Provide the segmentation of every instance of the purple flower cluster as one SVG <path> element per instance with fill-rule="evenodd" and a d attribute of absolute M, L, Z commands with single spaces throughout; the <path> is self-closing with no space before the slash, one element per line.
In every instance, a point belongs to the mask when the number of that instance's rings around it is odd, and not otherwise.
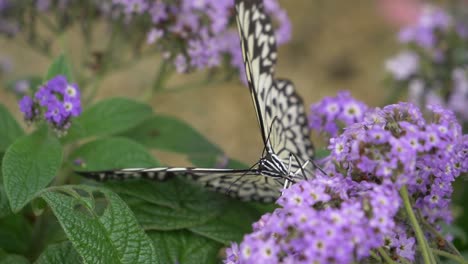
<path fill-rule="evenodd" d="M 447 13 L 443 9 L 433 6 L 427 5 L 422 11 L 420 15 L 416 24 L 408 27 L 401 30 L 399 34 L 399 40 L 403 43 L 415 43 L 420 46 L 429 49 L 433 48 L 438 44 L 437 34 L 440 32 L 444 32 L 448 31 L 451 26 L 453 26 L 453 18 Z"/>
<path fill-rule="evenodd" d="M 425 120 L 419 108 L 409 103 L 401 103 L 371 110 L 361 103 L 362 115 L 354 123 L 349 119 L 343 133 L 331 139 L 329 147 L 331 154 L 325 159 L 323 170 L 327 175 L 317 172 L 314 179 L 300 182 L 285 190 L 277 202 L 282 207 L 269 214 L 264 215 L 254 226 L 254 232 L 245 236 L 240 245 L 234 244 L 227 250 L 225 263 L 350 263 L 363 260 L 377 262 L 369 255 L 372 250 L 379 248 L 395 261 L 413 262 L 417 259 L 415 234 L 407 219 L 399 193 L 405 185 L 415 210 L 429 223 L 437 228 L 440 223 L 449 223 L 452 219 L 449 207 L 453 181 L 463 172 L 468 172 L 468 137 L 463 135 L 454 113 L 439 106 L 431 106 L 432 120 Z M 326 98 L 315 107 L 322 110 L 322 117 L 318 118 L 317 124 L 332 112 L 338 118 L 337 110 L 348 102 L 353 101 L 349 94 L 342 94 L 335 98 Z M 324 111 L 328 105 L 334 111 Z M 347 100 L 339 101 L 340 96 Z"/>
<path fill-rule="evenodd" d="M 430 223 L 442 222 L 451 222 L 451 216 L 448 206 L 452 192 L 452 183 L 462 171 L 462 164 L 466 156 L 463 156 L 465 146 L 460 127 L 453 113 L 438 106 L 433 106 L 429 109 L 434 119 L 430 122 L 425 121 L 419 109 L 410 103 L 401 103 L 366 113 L 364 122 L 350 126 L 341 136 L 332 139 L 329 147 L 332 152 L 330 157 L 334 164 L 343 164 L 339 171 L 346 169 L 346 176 L 358 182 L 362 181 L 379 183 L 393 186 L 398 190 L 405 184 L 416 202 L 415 206 Z"/>
<path fill-rule="evenodd" d="M 10 17 L 10 10 L 13 5 L 13 2 L 9 0 L 0 0 L 0 34 L 3 34 L 7 36 L 14 36 L 19 30 L 19 26 L 18 22 L 11 18 Z"/>
<path fill-rule="evenodd" d="M 413 75 L 416 74 L 419 68 L 419 57 L 416 53 L 408 51 L 403 51 L 398 54 L 394 57 L 386 61 L 385 66 L 386 70 L 391 73 L 393 77 L 397 80 L 403 80 L 407 79 Z"/>
<path fill-rule="evenodd" d="M 163 58 L 173 63 L 177 72 L 188 72 L 194 70 L 200 70 L 225 65 L 240 71 L 242 79 L 244 70 L 237 29 L 235 27 L 235 19 L 234 0 L 182 0 L 176 1 L 154 0 L 106 0 L 102 1 L 88 0 L 77 2 L 66 0 L 53 1 L 49 0 L 37 0 L 33 12 L 37 12 L 38 16 L 56 13 L 59 21 L 66 21 L 65 25 L 58 25 L 59 29 L 69 27 L 86 17 L 89 23 L 96 21 L 103 21 L 110 26 L 115 34 L 123 34 L 122 38 L 128 41 L 129 47 L 135 48 L 139 54 L 144 48 L 145 41 L 163 54 Z M 11 35 L 21 32 L 18 27 L 20 19 L 31 7 L 18 1 L 6 0 L 0 0 L 0 33 Z M 265 8 L 275 21 L 277 43 L 282 44 L 288 41 L 291 36 L 291 24 L 285 11 L 280 6 L 277 0 L 263 0 Z M 25 31 L 35 28 L 22 25 L 20 29 Z M 31 35 L 40 34 L 34 31 Z M 89 14 L 85 16 L 76 14 Z"/>
<path fill-rule="evenodd" d="M 370 250 L 383 245 L 385 235 L 390 235 L 394 225 L 393 219 L 399 207 L 399 196 L 395 190 L 375 184 L 358 184 L 342 177 L 331 178 L 324 176 L 320 176 L 315 179 L 301 182 L 284 191 L 283 195 L 277 202 L 282 207 L 269 214 L 264 215 L 254 226 L 254 232 L 246 236 L 240 246 L 234 244 L 227 252 L 226 263 L 349 263 L 360 260 L 369 256 Z"/>
<path fill-rule="evenodd" d="M 410 231 L 407 226 L 406 226 L 401 223 L 397 223 L 391 235 L 390 236 L 386 236 L 385 240 L 385 244 L 384 248 L 389 252 L 392 252 L 393 259 L 402 258 L 414 262 L 415 256 L 415 250 L 416 242 L 415 238 L 409 235 Z"/>
<path fill-rule="evenodd" d="M 457 68 L 453 70 L 452 74 L 452 78 L 453 90 L 448 100 L 447 105 L 448 107 L 460 115 L 461 120 L 468 120 L 468 111 L 466 107 L 468 103 L 468 65 L 464 68 Z"/>
<path fill-rule="evenodd" d="M 119 9 L 129 23 L 143 17 L 147 17 L 153 22 L 147 34 L 147 43 L 158 45 L 169 58 L 173 61 L 178 72 L 184 72 L 194 69 L 201 69 L 210 68 L 221 64 L 225 55 L 229 55 L 232 66 L 242 70 L 242 58 L 239 47 L 237 31 L 230 29 L 234 8 L 234 0 L 185 0 L 173 2 L 158 0 L 154 1 L 146 0 L 113 0 L 113 9 Z M 280 44 L 289 40 L 291 32 L 290 23 L 285 11 L 281 9 L 276 0 L 265 0 L 265 9 L 275 18 L 279 25 L 277 32 L 277 39 Z M 180 45 L 173 45 L 173 41 L 178 41 Z M 158 41 L 164 36 L 164 41 Z"/>
<path fill-rule="evenodd" d="M 414 202 L 413 209 L 419 212 L 426 221 L 438 228 L 440 223 L 449 223 L 453 220 L 449 207 L 452 191 L 452 182 L 463 172 L 467 172 L 467 138 L 462 136 L 461 128 L 453 112 L 446 110 L 439 106 L 430 106 L 428 111 L 432 113 L 432 120 L 426 121 L 418 108 L 408 103 L 400 103 L 366 113 L 364 121 L 350 126 L 339 137 L 331 139 L 329 160 L 334 167 L 346 177 L 355 182 L 379 184 L 397 190 L 401 189 L 403 185 L 407 186 L 409 194 Z M 413 240 L 411 227 L 400 220 L 392 235 L 386 237 L 386 246 L 392 254 L 412 260 L 414 256 Z"/>
<path fill-rule="evenodd" d="M 77 85 L 68 83 L 66 77 L 59 75 L 50 80 L 38 89 L 33 98 L 29 96 L 25 96 L 20 100 L 19 105 L 20 110 L 23 114 L 26 121 L 31 122 L 39 120 L 41 117 L 41 113 L 43 113 L 43 118 L 55 128 L 58 132 L 65 132 L 71 124 L 71 118 L 80 115 L 81 109 L 80 92 Z"/>
<path fill-rule="evenodd" d="M 450 14 L 441 8 L 428 5 L 421 12 L 417 23 L 402 29 L 398 37 L 401 43 L 405 45 L 404 49 L 395 56 L 387 60 L 385 64 L 386 69 L 397 88 L 406 88 L 409 92 L 409 100 L 421 107 L 431 104 L 440 104 L 453 110 L 461 120 L 468 121 L 468 109 L 464 106 L 468 104 L 468 62 L 465 57 L 468 52 L 466 44 L 468 28 L 467 19 Z"/>
<path fill-rule="evenodd" d="M 342 91 L 335 97 L 326 97 L 318 103 L 311 105 L 309 120 L 309 125 L 311 128 L 319 133 L 325 133 L 332 137 L 337 136 L 343 128 L 350 125 L 363 120 L 364 114 L 368 108 L 364 103 L 351 97 L 350 93 L 346 91 Z"/>

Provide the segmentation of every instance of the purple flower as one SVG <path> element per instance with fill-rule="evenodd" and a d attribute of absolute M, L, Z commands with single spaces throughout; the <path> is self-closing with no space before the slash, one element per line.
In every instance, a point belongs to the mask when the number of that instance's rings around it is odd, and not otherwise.
<path fill-rule="evenodd" d="M 48 10 L 51 4 L 51 0 L 37 0 L 36 3 L 36 8 L 39 10 L 37 11 L 43 12 Z"/>
<path fill-rule="evenodd" d="M 147 42 L 148 44 L 152 44 L 154 43 L 163 36 L 164 33 L 163 30 L 155 28 L 153 28 L 148 34 L 147 38 Z"/>
<path fill-rule="evenodd" d="M 468 110 L 466 106 L 468 103 L 468 70 L 459 68 L 453 70 L 452 74 L 453 86 L 453 90 L 448 101 L 448 106 L 454 111 L 459 114 L 462 120 L 468 120 Z"/>
<path fill-rule="evenodd" d="M 14 92 L 20 95 L 24 95 L 28 93 L 30 91 L 31 87 L 31 85 L 29 81 L 27 80 L 18 80 L 14 85 Z"/>
<path fill-rule="evenodd" d="M 427 49 L 435 47 L 437 41 L 436 36 L 436 31 L 447 31 L 452 24 L 452 18 L 443 10 L 434 6 L 430 6 L 426 6 L 421 15 L 417 24 L 406 28 L 400 31 L 399 36 L 399 40 L 404 43 L 413 42 Z"/>
<path fill-rule="evenodd" d="M 70 126 L 71 118 L 79 116 L 81 113 L 81 108 L 80 93 L 77 85 L 68 83 L 66 77 L 59 75 L 49 80 L 48 82 L 41 86 L 35 94 L 34 99 L 28 96 L 23 97 L 19 104 L 21 112 L 24 114 L 26 120 L 31 121 L 40 115 L 39 114 L 42 110 L 44 119 L 54 127 L 55 130 L 61 134 L 65 133 Z"/>
<path fill-rule="evenodd" d="M 423 102 L 424 93 L 426 88 L 425 85 L 424 81 L 420 79 L 413 79 L 409 82 L 408 86 L 409 92 L 409 101 L 417 105 L 421 105 Z"/>
<path fill-rule="evenodd" d="M 142 48 L 142 34 L 146 36 L 146 44 L 155 45 L 154 49 L 164 54 L 170 53 L 171 57 L 162 56 L 175 66 L 178 72 L 189 72 L 196 69 L 203 69 L 224 66 L 239 70 L 241 78 L 245 77 L 235 20 L 234 0 L 181 0 L 177 1 L 157 0 L 120 0 L 90 1 L 89 5 L 84 6 L 75 1 L 65 0 L 36 0 L 33 7 L 42 15 L 56 14 L 61 18 L 67 17 L 72 13 L 80 14 L 86 11 L 95 10 L 92 15 L 98 20 L 103 22 L 111 28 L 122 27 L 122 37 L 127 38 L 130 43 L 129 47 Z M 0 32 L 9 35 L 14 35 L 29 27 L 18 22 L 28 9 L 23 7 L 18 1 L 6 0 L 0 0 Z M 291 23 L 285 10 L 281 8 L 277 0 L 264 0 L 265 11 L 274 19 L 275 34 L 278 44 L 286 43 L 291 37 Z M 80 24 L 80 19 L 86 19 L 84 15 L 72 20 L 60 19 L 58 20 L 69 21 L 61 26 L 72 26 L 69 22 Z M 49 14 L 41 14 L 45 11 Z"/>
<path fill-rule="evenodd" d="M 223 263 L 226 264 L 234 264 L 238 263 L 239 259 L 240 251 L 239 247 L 237 243 L 232 243 L 230 248 L 227 248 L 226 251 L 226 256 L 227 256 Z"/>
<path fill-rule="evenodd" d="M 464 161 L 463 142 L 461 128 L 456 119 L 454 113 L 437 106 L 432 106 L 428 109 L 433 113 L 433 120 L 429 122 L 423 119 L 421 112 L 413 105 L 405 103 L 390 105 L 366 114 L 374 116 L 372 118 L 366 117 L 364 122 L 354 125 L 352 129 L 346 129 L 342 135 L 331 140 L 328 148 L 332 150 L 330 159 L 335 164 L 344 164 L 336 171 L 346 171 L 346 176 L 358 182 L 362 181 L 380 183 L 392 186 L 396 189 L 400 189 L 402 185 L 407 185 L 410 193 L 417 201 L 416 206 L 421 212 L 432 223 L 439 221 L 449 222 L 451 218 L 447 206 L 452 192 L 451 184 L 466 167 L 462 169 Z"/>
<path fill-rule="evenodd" d="M 186 72 L 187 70 L 187 64 L 186 57 L 181 54 L 179 54 L 178 56 L 177 54 L 175 61 L 174 61 L 176 68 L 177 72 L 182 73 Z"/>
<path fill-rule="evenodd" d="M 422 11 L 417 23 L 401 30 L 398 36 L 401 42 L 407 44 L 404 51 L 387 61 L 385 67 L 399 88 L 408 87 L 409 100 L 422 108 L 427 105 L 438 104 L 453 110 L 462 121 L 468 121 L 468 112 L 465 106 L 468 102 L 468 84 L 466 56 L 467 52 L 466 48 L 467 24 L 460 12 L 449 13 L 439 7 L 428 5 Z"/>
<path fill-rule="evenodd" d="M 193 69 L 202 69 L 215 67 L 221 64 L 226 54 L 230 57 L 231 65 L 239 70 L 241 78 L 245 76 L 242 72 L 244 68 L 240 51 L 237 31 L 231 28 L 233 20 L 234 0 L 184 0 L 172 2 L 158 0 L 154 1 L 144 0 L 113 0 L 113 9 L 120 10 L 120 14 L 124 17 L 128 24 L 141 20 L 146 21 L 150 20 L 151 24 L 147 31 L 147 43 L 156 44 L 163 52 L 169 52 L 173 55 L 169 58 L 175 65 L 177 72 L 187 72 Z M 278 26 L 276 30 L 277 43 L 281 44 L 287 42 L 291 36 L 291 24 L 285 11 L 281 9 L 277 0 L 268 0 L 264 2 L 266 12 L 272 16 Z M 157 40 L 164 37 L 164 41 Z"/>
<path fill-rule="evenodd" d="M 254 233 L 245 236 L 239 248 L 235 243 L 227 251 L 227 258 L 224 263 L 349 263 L 368 257 L 370 250 L 383 245 L 384 235 L 390 235 L 394 217 L 399 205 L 398 192 L 374 184 L 358 185 L 339 176 L 331 178 L 322 175 L 315 179 L 301 182 L 284 191 L 283 195 L 277 202 L 282 207 L 265 216 L 254 225 Z M 376 202 L 363 207 L 366 201 L 370 201 L 372 197 L 379 197 Z M 371 215 L 367 213 L 367 209 L 376 212 Z M 344 189 L 347 194 L 343 196 Z"/>
<path fill-rule="evenodd" d="M 309 126 L 314 130 L 320 133 L 324 132 L 333 137 L 337 135 L 341 128 L 363 120 L 364 114 L 367 110 L 367 106 L 363 103 L 351 97 L 349 92 L 342 91 L 335 97 L 326 97 L 318 103 L 311 105 L 311 108 L 309 118 Z"/>
<path fill-rule="evenodd" d="M 393 77 L 397 80 L 405 80 L 415 73 L 419 68 L 419 58 L 417 54 L 407 51 L 405 51 L 400 53 L 394 57 L 386 61 L 385 66 L 387 71 L 391 73 Z"/>
<path fill-rule="evenodd" d="M 23 114 L 26 121 L 30 122 L 34 120 L 36 116 L 36 111 L 34 103 L 31 97 L 27 96 L 24 96 L 19 102 L 19 106 L 20 110 Z"/>
<path fill-rule="evenodd" d="M 403 258 L 407 261 L 414 261 L 415 253 L 415 238 L 408 235 L 407 228 L 403 225 L 400 224 L 395 228 L 393 234 L 387 239 L 391 242 L 386 246 L 390 251 L 394 251 L 399 258 Z"/>

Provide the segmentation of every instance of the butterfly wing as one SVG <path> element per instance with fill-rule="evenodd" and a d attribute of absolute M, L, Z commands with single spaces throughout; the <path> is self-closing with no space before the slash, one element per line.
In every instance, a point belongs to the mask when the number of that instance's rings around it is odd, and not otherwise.
<path fill-rule="evenodd" d="M 268 105 L 267 99 L 267 95 L 274 85 L 273 74 L 274 70 L 273 66 L 276 62 L 276 42 L 273 36 L 273 29 L 270 18 L 264 14 L 262 1 L 236 1 L 237 19 L 238 28 L 241 41 L 241 45 L 247 79 L 251 95 L 257 115 L 264 143 L 267 148 L 271 148 L 268 142 L 269 125 L 271 115 L 265 111 L 267 111 L 266 105 Z"/>
<path fill-rule="evenodd" d="M 277 155 L 283 160 L 289 160 L 289 155 L 292 154 L 296 156 L 301 163 L 313 158 L 314 154 L 314 149 L 312 143 L 309 138 L 310 132 L 307 122 L 307 118 L 302 99 L 297 93 L 294 88 L 293 83 L 288 80 L 278 78 L 275 82 L 275 89 L 272 89 L 266 101 L 271 101 L 271 105 L 266 106 L 271 109 L 272 116 L 276 116 L 276 120 L 270 124 L 272 131 L 270 136 L 270 140 L 273 151 Z M 295 159 L 292 162 L 292 168 L 298 169 L 299 165 Z"/>
<path fill-rule="evenodd" d="M 309 137 L 310 131 L 308 125 L 302 98 L 297 94 L 291 80 L 274 79 L 274 67 L 277 57 L 276 42 L 270 17 L 265 14 L 262 1 L 256 0 L 236 0 L 236 8 L 238 13 L 237 19 L 248 83 L 260 126 L 264 143 L 268 150 L 276 154 L 285 162 L 289 162 L 290 153 L 295 155 L 301 163 L 313 158 L 314 149 Z M 292 167 L 297 169 L 300 165 L 293 158 Z"/>
<path fill-rule="evenodd" d="M 279 195 L 284 182 L 282 179 L 263 176 L 256 170 L 245 169 L 245 170 L 225 169 L 193 168 L 156 167 L 158 168 L 131 168 L 119 170 L 95 171 L 77 171 L 78 174 L 98 181 L 117 180 L 142 179 L 157 180 L 162 181 L 175 176 L 180 175 L 192 180 L 201 185 L 217 192 L 224 193 L 232 197 L 248 201 L 273 202 Z"/>

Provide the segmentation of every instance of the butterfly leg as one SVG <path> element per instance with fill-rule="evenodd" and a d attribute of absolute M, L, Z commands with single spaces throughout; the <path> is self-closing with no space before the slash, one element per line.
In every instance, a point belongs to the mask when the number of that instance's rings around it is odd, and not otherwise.
<path fill-rule="evenodd" d="M 310 159 L 306 162 L 309 162 L 314 165 L 314 167 L 318 169 L 319 171 L 325 175 L 327 175 L 325 171 L 314 161 Z"/>
<path fill-rule="evenodd" d="M 301 165 L 301 163 L 297 157 L 297 156 L 291 153 L 290 155 L 293 155 L 297 163 L 300 167 L 293 175 L 293 177 L 297 175 L 299 171 L 301 171 L 303 175 L 306 180 L 308 179 L 307 175 L 304 170 L 308 163 L 309 163 L 309 159 L 304 165 Z"/>
<path fill-rule="evenodd" d="M 288 172 L 288 176 L 285 181 L 283 187 L 283 188 L 282 195 L 284 191 L 284 190 L 290 187 L 292 183 L 292 182 L 289 178 L 289 177 L 291 170 L 292 158 L 292 154 L 290 154 L 289 157 Z"/>

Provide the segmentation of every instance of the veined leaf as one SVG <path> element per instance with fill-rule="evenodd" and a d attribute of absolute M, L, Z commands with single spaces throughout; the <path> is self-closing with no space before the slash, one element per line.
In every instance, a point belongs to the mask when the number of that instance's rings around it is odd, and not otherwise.
<path fill-rule="evenodd" d="M 88 187 L 62 187 L 62 192 L 58 192 L 50 191 L 43 193 L 41 197 L 47 202 L 56 216 L 70 241 L 86 263 L 154 263 L 157 261 L 153 245 L 148 237 L 138 223 L 133 214 L 125 203 L 120 199 L 118 195 L 110 191 L 106 190 Z M 96 200 L 96 197 L 100 194 L 104 195 L 105 201 Z M 88 196 L 76 196 L 77 192 L 85 192 Z M 72 197 L 64 193 L 76 193 Z"/>
<path fill-rule="evenodd" d="M 113 98 L 101 101 L 87 109 L 82 114 L 82 115 L 73 120 L 73 123 L 64 141 L 69 141 L 94 136 L 105 136 L 117 134 L 132 128 L 139 124 L 150 117 L 152 113 L 152 110 L 150 106 L 142 103 L 127 99 L 121 98 Z"/>
<path fill-rule="evenodd" d="M 49 184 L 56 175 L 61 163 L 62 157 L 62 149 L 60 144 L 56 138 L 48 134 L 46 129 L 40 129 L 34 133 L 20 138 L 11 145 L 6 152 L 3 161 L 2 168 L 4 183 L 4 187 L 13 212 L 17 212 L 35 196 L 38 192 Z"/>

